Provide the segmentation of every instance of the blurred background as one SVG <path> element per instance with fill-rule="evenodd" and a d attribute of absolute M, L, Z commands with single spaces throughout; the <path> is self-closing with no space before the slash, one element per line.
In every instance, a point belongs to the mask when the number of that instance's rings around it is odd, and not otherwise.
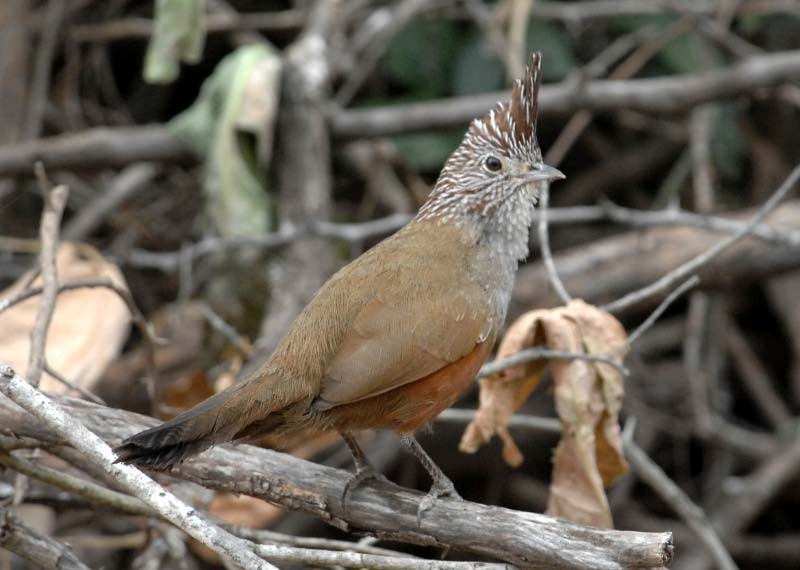
<path fill-rule="evenodd" d="M 568 175 L 551 189 L 550 240 L 558 270 L 570 294 L 599 306 L 645 286 L 742 227 L 800 161 L 800 3 L 795 0 L 527 0 L 267 1 L 3 0 L 0 4 L 0 289 L 0 358 L 24 372 L 37 302 L 2 307 L 5 300 L 35 283 L 43 185 L 69 187 L 57 258 L 59 280 L 109 279 L 126 289 L 163 342 L 151 349 L 145 327 L 131 327 L 127 306 L 106 289 L 79 289 L 60 296 L 48 338 L 43 389 L 73 395 L 89 392 L 110 406 L 168 418 L 229 385 L 268 355 L 313 293 L 335 270 L 402 226 L 425 200 L 446 158 L 457 147 L 470 121 L 504 98 L 532 50 L 542 51 L 544 79 L 538 135 L 547 162 Z M 635 440 L 706 513 L 740 569 L 800 568 L 800 200 L 795 190 L 746 238 L 699 268 L 700 286 L 676 301 L 636 344 L 628 358 L 622 421 L 636 420 Z M 32 479 L 19 510 L 41 530 L 67 543 L 91 568 L 219 567 L 219 560 L 197 546 L 160 548 L 187 539 L 137 518 L 95 510 L 55 488 Z M 420 439 L 466 499 L 538 513 L 545 509 L 556 434 L 524 429 L 513 432 L 526 460 L 517 470 L 503 464 L 497 441 L 468 456 L 457 449 L 467 421 L 451 414 Z M 675 532 L 675 568 L 697 570 L 716 566 L 688 524 L 636 474 L 627 474 L 608 493 L 616 529 Z M 347 536 L 308 516 L 286 513 L 263 502 L 208 493 L 203 499 L 212 513 L 231 522 L 303 536 Z M 425 490 L 429 479 L 390 434 L 364 434 L 365 451 L 391 480 Z M 556 306 L 532 231 L 530 258 L 519 273 L 508 321 L 531 309 Z M 293 454 L 350 470 L 350 456 L 336 437 L 298 442 Z M 649 314 L 660 296 L 614 311 L 630 332 Z M 555 417 L 547 378 L 520 413 Z M 13 502 L 16 472 L 6 468 L 0 487 L 0 501 Z M 456 406 L 476 409 L 478 384 Z M 22 567 L 19 560 L 0 550 L 3 567 Z M 436 551 L 395 544 L 391 547 L 435 557 Z M 37 460 L 81 473 L 47 455 Z M 35 162 L 42 162 L 46 177 L 34 175 Z"/>

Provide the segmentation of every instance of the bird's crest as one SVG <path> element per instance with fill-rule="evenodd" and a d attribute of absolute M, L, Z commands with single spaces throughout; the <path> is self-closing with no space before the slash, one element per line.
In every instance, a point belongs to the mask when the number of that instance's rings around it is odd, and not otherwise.
<path fill-rule="evenodd" d="M 480 142 L 490 142 L 496 146 L 520 157 L 533 156 L 540 158 L 540 152 L 536 138 L 536 131 L 538 112 L 538 99 L 541 81 L 541 71 L 542 57 L 540 52 L 532 53 L 523 78 L 515 80 L 510 101 L 499 103 L 483 117 L 473 121 L 467 134 L 467 142 L 472 142 L 474 147 L 481 147 Z"/>
<path fill-rule="evenodd" d="M 541 80 L 541 53 L 534 51 L 529 61 L 524 78 L 515 80 L 512 93 L 509 112 L 514 128 L 515 138 L 525 140 L 535 137 L 538 112 L 538 99 Z"/>

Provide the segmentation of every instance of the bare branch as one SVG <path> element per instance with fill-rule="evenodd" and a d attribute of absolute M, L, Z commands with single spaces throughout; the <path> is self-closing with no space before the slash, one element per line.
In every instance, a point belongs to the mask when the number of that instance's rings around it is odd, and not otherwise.
<path fill-rule="evenodd" d="M 656 321 L 671 304 L 688 290 L 700 283 L 699 276 L 694 275 L 670 293 L 664 299 L 638 327 L 628 337 L 626 344 L 630 346 L 656 322 Z"/>
<path fill-rule="evenodd" d="M 278 249 L 296 241 L 308 237 L 320 237 L 343 240 L 349 243 L 359 243 L 365 240 L 394 232 L 410 221 L 411 216 L 406 214 L 395 214 L 365 223 L 339 224 L 323 221 L 313 221 L 303 226 L 287 224 L 276 232 L 250 237 L 222 238 L 208 238 L 186 247 L 182 250 L 173 252 L 154 252 L 143 250 L 134 250 L 121 261 L 137 267 L 157 268 L 163 271 L 175 271 L 180 265 L 182 256 L 188 256 L 193 262 L 200 257 L 237 248 L 251 247 L 265 250 Z"/>
<path fill-rule="evenodd" d="M 631 110 L 649 113 L 677 113 L 707 102 L 752 93 L 760 88 L 772 86 L 800 77 L 800 52 L 785 51 L 777 54 L 753 56 L 727 68 L 701 73 L 661 78 L 617 81 L 611 80 L 598 80 L 581 83 L 567 80 L 555 85 L 543 85 L 540 94 L 540 113 L 544 115 L 569 115 L 581 109 L 594 111 Z M 342 138 L 383 136 L 434 128 L 445 128 L 465 124 L 473 118 L 484 114 L 499 101 L 509 99 L 509 93 L 504 91 L 441 100 L 437 101 L 352 110 L 336 110 L 331 116 L 333 133 Z"/>
<path fill-rule="evenodd" d="M 76 241 L 81 241 L 91 234 L 105 219 L 112 212 L 122 204 L 127 198 L 147 184 L 158 174 L 158 168 L 150 163 L 138 163 L 127 167 L 112 180 L 103 194 L 91 202 L 71 219 L 64 229 L 63 236 L 65 240 Z"/>
<path fill-rule="evenodd" d="M 65 186 L 57 186 L 51 190 L 42 166 L 37 164 L 37 174 L 44 197 L 44 207 L 40 229 L 41 248 L 40 253 L 40 268 L 43 285 L 42 301 L 31 334 L 31 340 L 27 371 L 29 375 L 31 383 L 34 387 L 38 386 L 45 364 L 45 347 L 47 334 L 55 306 L 58 284 L 57 280 L 56 259 L 58 244 L 60 223 L 70 190 Z"/>
<path fill-rule="evenodd" d="M 38 567 L 45 570 L 90 570 L 75 555 L 69 547 L 53 539 L 26 525 L 5 508 L 0 507 L 0 547 L 14 553 Z"/>
<path fill-rule="evenodd" d="M 619 364 L 610 356 L 557 351 L 541 348 L 530 348 L 521 351 L 507 358 L 489 363 L 482 366 L 477 376 L 477 380 L 497 373 L 507 368 L 537 360 L 544 359 L 569 360 L 582 360 L 592 362 L 601 362 L 614 367 L 624 375 L 628 375 L 629 371 L 624 367 Z"/>
<path fill-rule="evenodd" d="M 658 294 L 670 287 L 678 281 L 685 278 L 729 247 L 744 237 L 769 214 L 792 189 L 800 176 L 800 166 L 797 166 L 771 197 L 758 210 L 748 223 L 731 236 L 722 240 L 702 254 L 676 268 L 651 285 L 640 290 L 627 294 L 622 298 L 606 305 L 601 308 L 610 312 L 620 311 Z"/>
<path fill-rule="evenodd" d="M 104 401 L 90 391 L 81 386 L 76 384 L 51 367 L 47 362 L 45 362 L 44 371 L 66 387 L 71 390 L 80 394 L 89 400 L 97 404 L 105 405 Z"/>
<path fill-rule="evenodd" d="M 305 20 L 305 12 L 299 8 L 280 11 L 268 12 L 249 12 L 245 14 L 214 13 L 205 15 L 205 31 L 210 34 L 225 33 L 233 31 L 264 31 L 268 32 L 287 31 L 296 31 Z M 107 20 L 101 23 L 82 24 L 73 26 L 70 31 L 70 38 L 78 42 L 95 42 L 102 43 L 135 39 L 147 39 L 152 35 L 153 23 L 150 19 L 134 17 Z"/>
<path fill-rule="evenodd" d="M 663 501 L 677 513 L 697 535 L 711 554 L 720 570 L 737 570 L 738 568 L 714 529 L 703 510 L 694 503 L 664 472 L 634 441 L 628 441 L 624 443 L 625 456 L 636 474 L 642 480 L 661 497 Z"/>
<path fill-rule="evenodd" d="M 120 486 L 156 511 L 164 518 L 216 552 L 231 559 L 240 567 L 267 570 L 275 570 L 273 566 L 260 559 L 253 551 L 249 543 L 231 535 L 212 523 L 202 519 L 192 508 L 184 504 L 180 500 L 137 469 L 126 465 L 115 464 L 115 457 L 109 446 L 86 428 L 72 416 L 66 413 L 14 372 L 9 366 L 3 364 L 0 368 L 0 390 L 9 398 L 33 415 L 86 456 L 87 460 L 101 467 L 118 482 Z"/>
<path fill-rule="evenodd" d="M 91 481 L 79 478 L 41 464 L 34 464 L 26 460 L 8 453 L 0 453 L 0 464 L 32 478 L 87 498 L 93 502 L 131 514 L 149 516 L 161 516 L 138 499 L 103 487 Z"/>
<path fill-rule="evenodd" d="M 0 176 L 25 176 L 29 174 L 35 162 L 41 160 L 50 171 L 77 167 L 97 169 L 122 167 L 132 163 L 147 161 L 174 163 L 196 163 L 197 158 L 189 147 L 181 142 L 163 125 L 129 127 L 104 127 L 89 129 L 73 134 L 66 134 L 4 146 L 0 146 Z"/>
<path fill-rule="evenodd" d="M 561 278 L 570 292 L 576 297 L 597 304 L 614 300 L 629 292 L 649 285 L 679 265 L 691 260 L 716 244 L 719 240 L 712 229 L 678 227 L 655 227 L 646 231 L 634 230 L 598 239 L 559 251 L 555 258 Z M 729 287 L 800 267 L 800 244 L 792 246 L 785 242 L 778 247 L 752 236 L 738 242 L 695 272 L 700 278 L 704 287 Z M 531 306 L 546 307 L 558 303 L 558 298 L 551 293 L 547 273 L 542 262 L 525 264 L 519 269 L 509 314 L 510 318 Z M 800 227 L 800 200 L 791 200 L 781 205 L 768 216 L 769 223 L 784 235 L 796 234 Z M 730 220 L 743 227 L 757 210 L 749 209 L 733 214 Z M 648 304 L 656 305 L 659 299 L 652 299 Z M 551 210 L 554 220 L 559 210 Z"/>
<path fill-rule="evenodd" d="M 216 447 L 184 463 L 170 474 L 219 490 L 255 496 L 292 510 L 306 512 L 340 528 L 366 531 L 382 538 L 426 545 L 446 546 L 532 568 L 588 570 L 617 570 L 628 567 L 661 568 L 670 560 L 672 548 L 669 533 L 655 534 L 615 531 L 584 527 L 542 515 L 459 501 L 441 500 L 423 516 L 421 527 L 417 522 L 417 506 L 422 495 L 418 492 L 370 481 L 354 490 L 348 509 L 344 509 L 340 496 L 351 474 L 250 445 Z M 154 420 L 135 414 L 103 407 L 82 400 L 60 397 L 55 400 L 71 415 L 82 418 L 88 427 L 109 440 L 118 441 L 143 428 L 155 424 Z M 0 424 L 11 426 L 21 436 L 36 435 L 37 423 L 6 401 L 0 399 Z M 485 528 L 492 528 L 496 531 L 487 535 Z"/>
<path fill-rule="evenodd" d="M 539 199 L 538 220 L 538 233 L 542 257 L 551 285 L 558 295 L 564 305 L 568 304 L 572 299 L 560 279 L 557 272 L 550 248 L 547 221 L 547 210 L 549 199 L 549 185 L 545 185 L 541 190 Z"/>

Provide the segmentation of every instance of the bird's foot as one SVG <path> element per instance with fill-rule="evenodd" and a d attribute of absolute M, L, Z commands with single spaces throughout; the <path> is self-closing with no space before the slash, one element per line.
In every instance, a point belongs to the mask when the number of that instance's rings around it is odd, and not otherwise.
<path fill-rule="evenodd" d="M 454 485 L 450 479 L 443 475 L 435 479 L 428 493 L 423 497 L 418 506 L 416 519 L 418 527 L 421 527 L 421 520 L 424 513 L 434 507 L 437 501 L 441 498 L 445 497 L 457 500 L 463 500 L 456 490 Z"/>
<path fill-rule="evenodd" d="M 368 480 L 372 479 L 384 483 L 391 483 L 388 479 L 373 467 L 369 464 L 358 467 L 357 471 L 350 479 L 345 486 L 341 499 L 342 505 L 345 513 L 348 513 L 349 509 L 351 496 L 354 490 Z"/>

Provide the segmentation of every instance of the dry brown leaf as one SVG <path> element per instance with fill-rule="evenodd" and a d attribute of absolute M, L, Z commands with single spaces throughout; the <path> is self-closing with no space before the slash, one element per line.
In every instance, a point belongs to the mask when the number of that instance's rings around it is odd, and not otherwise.
<path fill-rule="evenodd" d="M 46 359 L 51 368 L 81 387 L 91 390 L 109 364 L 118 354 L 128 335 L 130 318 L 127 306 L 115 293 L 104 288 L 82 288 L 63 292 L 58 295 L 46 342 Z M 8 363 L 24 376 L 27 367 L 31 333 L 42 298 L 37 296 L 12 307 L 0 314 L 0 330 L 3 334 L 0 344 L 0 360 Z M 124 278 L 117 267 L 103 258 L 95 249 L 83 244 L 62 243 L 57 251 L 56 262 L 59 282 L 89 279 L 106 279 L 127 290 Z M 7 298 L 25 289 L 32 276 L 28 272 L 0 294 L 0 298 Z M 64 385 L 48 374 L 44 374 L 40 386 L 43 391 L 62 393 L 68 391 Z M 32 287 L 41 286 L 41 277 L 32 282 Z"/>
<path fill-rule="evenodd" d="M 542 360 L 511 368 L 481 381 L 479 410 L 462 437 L 460 450 L 471 453 L 496 435 L 503 440 L 503 457 L 511 466 L 518 466 L 524 458 L 508 432 L 509 421 L 538 385 L 545 367 L 549 366 L 553 374 L 555 403 L 562 425 L 562 436 L 554 456 L 554 466 L 547 513 L 580 523 L 606 527 L 613 525 L 604 488 L 628 470 L 623 455 L 618 418 L 624 392 L 622 374 L 608 363 L 555 359 Z M 527 312 L 511 325 L 498 350 L 498 361 L 531 347 L 542 345 L 551 350 L 598 355 L 614 355 L 614 362 L 622 363 L 626 338 L 624 328 L 614 317 L 580 300 L 575 300 L 565 307 Z"/>

